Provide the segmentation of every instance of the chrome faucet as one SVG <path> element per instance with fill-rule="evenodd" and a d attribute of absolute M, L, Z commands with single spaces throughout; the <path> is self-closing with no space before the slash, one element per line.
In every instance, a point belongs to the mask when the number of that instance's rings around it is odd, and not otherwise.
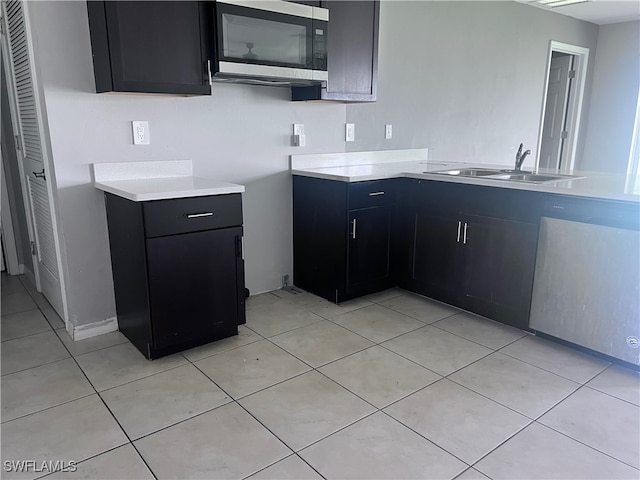
<path fill-rule="evenodd" d="M 531 150 L 526 150 L 523 154 L 522 151 L 523 147 L 523 143 L 521 143 L 515 157 L 515 171 L 520 172 L 521 170 L 522 165 L 526 157 L 531 154 Z"/>

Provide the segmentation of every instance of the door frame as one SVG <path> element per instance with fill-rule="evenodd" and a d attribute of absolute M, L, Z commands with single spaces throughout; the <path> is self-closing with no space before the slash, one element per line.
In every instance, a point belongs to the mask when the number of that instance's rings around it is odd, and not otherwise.
<path fill-rule="evenodd" d="M 567 110 L 566 124 L 569 134 L 564 144 L 560 172 L 567 173 L 575 168 L 576 156 L 581 123 L 582 110 L 585 90 L 589 52 L 588 48 L 551 40 L 549 44 L 544 82 L 542 103 L 537 148 L 536 168 L 539 168 L 547 97 L 552 55 L 554 51 L 574 55 L 574 67 L 575 75 L 570 89 Z"/>
<path fill-rule="evenodd" d="M 11 122 L 11 130 L 15 136 L 18 122 L 14 95 L 15 89 L 11 72 L 8 38 L 6 33 L 2 33 L 0 41 L 1 59 L 5 76 L 5 84 L 7 88 L 7 92 Z M 16 148 L 17 166 L 20 179 L 20 183 L 26 221 L 29 244 L 34 244 L 35 240 L 35 234 L 30 209 L 30 200 L 28 196 L 24 166 L 21 159 L 22 155 L 22 151 Z M 32 266 L 31 275 L 24 272 L 35 285 L 37 292 L 41 290 L 36 256 L 31 253 L 32 259 Z M 3 27 L 6 27 L 4 16 L 4 12 L 0 12 L 0 20 L 3 24 Z M 3 216 L 5 215 L 3 205 Z"/>
<path fill-rule="evenodd" d="M 10 275 L 18 275 L 24 273 L 24 265 L 19 265 L 13 222 L 8 193 L 7 184 L 7 177 L 4 171 L 4 156 L 0 151 L 0 175 L 1 179 L 0 188 L 1 197 L 0 202 L 0 228 L 4 253 L 6 271 Z"/>
<path fill-rule="evenodd" d="M 625 193 L 640 193 L 640 89 L 639 87 L 636 105 L 636 110 L 629 159 L 627 169 L 627 178 L 625 188 Z"/>
<path fill-rule="evenodd" d="M 47 194 L 50 207 L 52 230 L 58 270 L 58 278 L 60 290 L 60 304 L 62 311 L 58 312 L 65 323 L 65 328 L 69 329 L 69 318 L 66 285 L 66 255 L 62 246 L 62 234 L 60 228 L 57 201 L 53 192 L 57 189 L 51 155 L 51 146 L 49 134 L 43 87 L 39 81 L 40 75 L 34 52 L 34 39 L 29 17 L 28 2 L 23 2 L 22 9 L 25 33 L 26 47 L 28 51 L 33 92 L 33 97 L 40 136 L 43 166 L 47 180 Z M 13 79 L 13 71 L 12 56 L 10 51 L 8 33 L 8 21 L 5 17 L 6 11 L 3 7 L 0 11 L 0 21 L 3 25 L 0 37 L 1 60 L 4 65 L 5 77 L 13 132 L 17 134 L 21 131 L 19 127 L 18 106 L 16 102 L 16 89 Z M 24 144 L 24 139 L 20 138 L 20 146 L 16 150 L 28 233 L 30 242 L 36 243 L 35 220 L 32 213 L 32 200 L 29 193 L 29 188 L 23 162 Z M 42 292 L 37 254 L 32 254 L 34 282 L 37 292 Z"/>

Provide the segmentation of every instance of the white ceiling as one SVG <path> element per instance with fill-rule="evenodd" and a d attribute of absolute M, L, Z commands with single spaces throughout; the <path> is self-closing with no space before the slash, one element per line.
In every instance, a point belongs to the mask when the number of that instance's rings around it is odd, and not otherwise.
<path fill-rule="evenodd" d="M 538 4 L 530 0 L 515 0 L 515 1 L 539 8 L 579 19 L 601 25 L 615 23 L 640 20 L 640 1 L 636 0 L 592 0 L 582 3 L 553 8 Z"/>

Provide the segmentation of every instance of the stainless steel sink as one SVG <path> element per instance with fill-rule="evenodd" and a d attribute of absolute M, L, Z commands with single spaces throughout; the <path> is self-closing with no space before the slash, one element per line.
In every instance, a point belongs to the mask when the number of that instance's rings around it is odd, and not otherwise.
<path fill-rule="evenodd" d="M 471 168 L 467 168 L 463 169 L 456 169 L 443 171 L 427 172 L 423 173 L 430 173 L 448 175 L 454 176 L 473 177 L 481 177 L 499 174 L 501 170 L 493 169 Z"/>
<path fill-rule="evenodd" d="M 490 178 L 498 180 L 505 180 L 529 183 L 550 183 L 578 179 L 583 177 L 570 175 L 548 174 L 526 173 L 510 173 L 508 174 L 502 174 L 491 176 Z"/>
<path fill-rule="evenodd" d="M 424 173 L 465 177 L 481 177 L 494 180 L 502 180 L 518 182 L 541 184 L 544 183 L 551 183 L 579 179 L 584 177 L 572 175 L 550 174 L 544 174 L 525 171 L 505 170 L 478 168 L 465 168 L 463 169 L 455 169 L 443 171 L 425 172 Z"/>

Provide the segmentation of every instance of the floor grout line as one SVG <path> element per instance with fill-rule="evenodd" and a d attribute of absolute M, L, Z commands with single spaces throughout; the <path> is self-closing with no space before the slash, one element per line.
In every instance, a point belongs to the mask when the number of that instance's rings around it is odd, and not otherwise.
<path fill-rule="evenodd" d="M 635 467 L 615 457 L 572 437 L 571 436 L 539 422 L 543 416 L 585 387 L 639 408 L 637 405 L 586 384 L 606 371 L 612 364 L 608 365 L 585 381 L 581 383 L 500 351 L 500 350 L 526 337 L 520 337 L 498 348 L 492 348 L 465 337 L 448 331 L 433 324 L 461 313 L 468 312 L 458 312 L 426 324 L 421 320 L 389 308 L 388 309 L 424 323 L 424 325 L 385 340 L 381 342 L 374 342 L 368 346 L 331 361 L 315 367 L 305 361 L 274 342 L 272 338 L 282 334 L 297 330 L 319 322 L 320 320 L 311 323 L 270 337 L 265 337 L 245 324 L 246 328 L 260 336 L 260 339 L 200 358 L 193 361 L 181 354 L 187 363 L 156 372 L 125 383 L 103 390 L 99 392 L 91 381 L 67 346 L 62 340 L 56 330 L 46 317 L 49 326 L 70 356 L 65 358 L 46 363 L 3 375 L 6 376 L 58 362 L 71 358 L 89 383 L 94 392 L 75 399 L 15 418 L 4 423 L 16 420 L 78 400 L 89 397 L 95 393 L 123 433 L 154 477 L 158 478 L 122 426 L 102 397 L 101 393 L 141 380 L 191 364 L 211 382 L 229 397 L 230 401 L 155 431 L 136 439 L 136 441 L 215 410 L 231 403 L 235 403 L 254 419 L 277 439 L 291 450 L 291 454 L 266 466 L 251 474 L 249 476 L 266 469 L 292 456 L 296 456 L 317 473 L 323 476 L 299 455 L 300 451 L 310 447 L 367 418 L 380 412 L 409 429 L 432 444 L 463 462 L 467 467 L 454 478 L 464 473 L 489 455 L 505 443 L 535 423 L 562 435 L 567 438 L 605 455 L 616 461 L 633 468 Z M 527 418 L 530 421 L 478 460 L 470 464 L 449 452 L 437 443 L 396 419 L 383 410 L 419 392 L 440 381 L 445 378 L 488 400 Z M 373 407 L 374 411 L 352 422 L 296 451 L 272 431 L 238 401 L 311 372 L 315 371 L 351 394 Z M 495 353 L 501 353 L 517 361 L 551 374 L 576 384 L 576 388 L 541 414 L 535 418 L 529 417 L 501 403 L 449 378 L 452 375 L 486 358 Z M 359 395 L 322 372 L 319 369 L 362 352 L 375 346 L 379 346 L 392 353 L 419 366 L 424 369 L 438 375 L 440 378 L 424 386 L 381 408 L 377 407 Z M 195 364 L 205 359 L 256 343 L 262 339 L 267 340 L 285 353 L 290 355 L 308 366 L 310 370 L 300 373 L 251 393 L 235 399 Z M 433 371 L 423 365 L 387 348 L 382 344 L 388 341 L 413 332 L 428 325 L 432 325 L 440 330 L 490 349 L 491 352 L 445 376 Z M 337 315 L 326 318 L 312 311 L 305 305 L 299 306 L 322 319 L 328 321 L 366 339 L 367 338 L 350 329 L 333 321 L 332 318 L 357 311 L 372 305 L 378 305 L 388 308 L 378 302 L 368 300 L 372 303 Z M 81 463 L 126 445 L 126 443 L 84 459 Z M 84 355 L 123 344 L 128 342 L 122 343 L 99 348 L 79 355 Z M 44 316 L 41 305 L 37 305 L 35 310 L 39 310 Z M 44 331 L 15 339 L 45 333 Z M 289 300 L 273 295 L 286 303 Z M 25 289 L 30 296 L 31 294 Z"/>
<path fill-rule="evenodd" d="M 581 440 L 572 437 L 566 433 L 562 431 L 550 426 L 540 422 L 539 423 L 540 417 L 532 422 L 544 427 L 545 427 L 573 441 L 581 444 L 584 446 L 596 451 L 613 459 L 635 469 L 640 471 L 636 466 L 630 464 L 625 461 L 618 458 L 593 446 L 588 444 Z"/>

